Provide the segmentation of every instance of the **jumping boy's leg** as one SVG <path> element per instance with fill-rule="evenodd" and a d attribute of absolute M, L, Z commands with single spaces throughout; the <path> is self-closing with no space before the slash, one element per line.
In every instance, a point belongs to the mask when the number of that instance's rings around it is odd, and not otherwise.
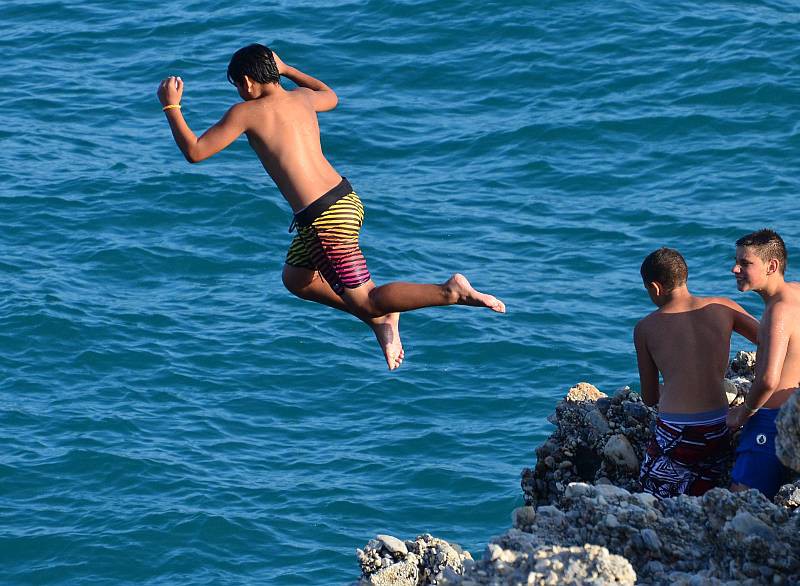
<path fill-rule="evenodd" d="M 318 271 L 293 266 L 286 264 L 283 271 L 283 282 L 287 289 L 300 298 L 320 303 L 354 315 L 366 323 L 373 331 L 386 359 L 389 369 L 393 370 L 400 366 L 404 358 L 404 353 L 399 332 L 399 313 L 395 312 L 375 317 L 370 316 L 362 312 L 357 312 L 344 301 L 342 297 L 336 294 L 329 285 L 320 275 Z M 361 287 L 367 288 L 375 288 L 374 283 L 370 281 Z"/>
<path fill-rule="evenodd" d="M 505 313 L 505 305 L 495 297 L 475 290 L 463 275 L 456 273 L 442 285 L 395 282 L 377 287 L 360 287 L 353 289 L 345 289 L 343 295 L 344 300 L 354 313 L 361 312 L 367 315 L 377 316 L 395 312 L 409 311 L 426 307 L 452 305 L 456 304 L 481 307 L 486 307 L 500 313 Z"/>

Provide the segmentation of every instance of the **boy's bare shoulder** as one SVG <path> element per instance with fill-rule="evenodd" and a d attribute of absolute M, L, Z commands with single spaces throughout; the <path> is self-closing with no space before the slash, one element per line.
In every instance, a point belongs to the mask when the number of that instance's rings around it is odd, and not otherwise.
<path fill-rule="evenodd" d="M 794 307 L 792 308 L 800 307 L 800 283 L 796 282 L 788 282 L 783 290 L 775 299 L 775 305 L 780 304 L 787 307 Z"/>
<path fill-rule="evenodd" d="M 234 119 L 240 119 L 248 116 L 253 109 L 253 101 L 244 101 L 235 103 L 228 109 L 223 118 Z"/>
<path fill-rule="evenodd" d="M 705 305 L 721 305 L 725 307 L 739 311 L 742 310 L 741 306 L 737 303 L 731 299 L 726 297 L 707 297 L 702 299 L 705 301 Z"/>
<path fill-rule="evenodd" d="M 651 324 L 656 318 L 660 314 L 659 310 L 655 310 L 639 320 L 636 324 L 634 328 L 634 335 L 644 335 L 651 326 Z"/>

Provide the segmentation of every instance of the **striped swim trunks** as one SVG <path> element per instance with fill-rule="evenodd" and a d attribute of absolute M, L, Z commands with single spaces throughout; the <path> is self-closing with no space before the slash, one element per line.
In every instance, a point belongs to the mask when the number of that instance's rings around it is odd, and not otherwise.
<path fill-rule="evenodd" d="M 359 246 L 359 232 L 364 220 L 364 206 L 345 177 L 338 185 L 303 209 L 296 213 L 289 229 L 290 233 L 296 227 L 297 233 L 288 250 L 285 263 L 291 266 L 318 271 L 338 295 L 342 295 L 345 289 L 354 289 L 371 279 L 365 258 Z"/>
<path fill-rule="evenodd" d="M 654 436 L 646 451 L 640 474 L 640 480 L 643 491 L 660 498 L 674 497 L 683 494 L 698 496 L 719 485 L 732 456 L 730 433 L 725 421 L 727 409 L 723 408 L 715 411 L 691 414 L 675 414 L 661 413 L 657 419 Z"/>

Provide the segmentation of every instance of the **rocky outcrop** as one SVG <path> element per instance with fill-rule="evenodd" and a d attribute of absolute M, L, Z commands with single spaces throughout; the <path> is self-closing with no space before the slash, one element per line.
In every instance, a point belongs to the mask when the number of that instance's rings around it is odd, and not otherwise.
<path fill-rule="evenodd" d="M 626 387 L 618 390 L 610 397 L 589 383 L 582 382 L 569 390 L 549 420 L 556 428 L 548 440 L 536 449 L 537 462 L 535 467 L 523 469 L 521 482 L 525 503 L 533 506 L 557 503 L 569 482 L 580 482 L 596 484 L 612 484 L 633 492 L 640 490 L 638 475 L 643 455 L 650 440 L 657 413 L 655 409 L 645 406 L 639 395 Z M 755 353 L 739 351 L 730 363 L 725 380 L 725 388 L 732 406 L 741 403 L 749 390 L 754 376 Z M 727 478 L 723 478 L 723 484 L 727 485 Z"/>
<path fill-rule="evenodd" d="M 638 470 L 656 415 L 637 394 L 624 387 L 609 397 L 587 382 L 572 387 L 549 420 L 556 426 L 552 436 L 537 449 L 537 466 L 523 471 L 522 483 L 525 505 L 513 511 L 513 528 L 490 542 L 481 560 L 473 562 L 469 553 L 453 547 L 457 555 L 442 554 L 450 544 L 426 535 L 413 542 L 402 542 L 382 535 L 357 554 L 362 567 L 362 584 L 481 586 L 498 586 L 524 584 L 641 584 L 668 585 L 800 584 L 800 480 L 782 487 L 772 503 L 756 490 L 736 494 L 719 487 L 700 497 L 683 496 L 661 500 L 638 491 Z M 800 393 L 789 400 L 778 417 L 778 452 L 782 462 L 800 472 Z M 729 367 L 725 384 L 732 405 L 742 401 L 751 386 L 755 361 L 754 353 L 739 352 Z M 425 557 L 426 547 L 437 553 Z"/>
<path fill-rule="evenodd" d="M 564 400 L 556 406 L 555 415 L 548 419 L 557 427 L 548 440 L 536 449 L 537 463 L 534 469 L 527 468 L 522 471 L 522 486 L 525 504 L 533 506 L 557 503 L 569 482 L 582 482 L 611 484 L 631 490 L 639 490 L 638 472 L 647 444 L 651 437 L 657 411 L 644 405 L 639 395 L 626 388 L 618 390 L 611 398 L 587 383 L 581 383 L 569 390 Z"/>
<path fill-rule="evenodd" d="M 795 470 L 800 471 L 800 393 L 795 392 L 783 406 L 780 411 L 776 420 L 776 425 L 778 432 L 778 436 L 776 442 L 776 452 L 779 458 L 786 466 Z"/>
<path fill-rule="evenodd" d="M 522 523 L 490 543 L 483 558 L 451 584 L 457 585 L 573 583 L 565 580 L 567 564 L 548 566 L 560 568 L 562 581 L 544 582 L 541 577 L 544 566 L 535 561 L 551 553 L 554 543 L 574 554 L 579 547 L 595 547 L 597 564 L 576 583 L 602 583 L 679 584 L 793 584 L 800 573 L 800 515 L 772 503 L 755 490 L 735 494 L 723 489 L 714 489 L 702 497 L 682 497 L 660 500 L 643 493 L 632 493 L 614 486 L 576 483 L 567 486 L 560 508 L 550 505 L 515 513 L 515 523 Z M 577 558 L 574 567 L 587 564 Z"/>
<path fill-rule="evenodd" d="M 636 580 L 636 575 L 629 562 L 620 556 L 611 554 L 606 548 L 589 544 L 565 547 L 556 545 L 540 546 L 532 535 L 512 530 L 489 545 L 484 559 L 463 576 L 446 583 L 455 586 L 477 586 L 485 584 L 509 586 L 520 584 L 543 586 L 556 585 L 580 586 L 584 585 L 601 586 L 608 584 L 633 585 Z"/>
<path fill-rule="evenodd" d="M 442 584 L 447 578 L 457 579 L 472 562 L 471 554 L 462 550 L 459 546 L 434 537 L 428 534 L 418 536 L 415 540 L 403 541 L 390 535 L 379 535 L 368 543 L 363 550 L 357 548 L 356 552 L 361 570 L 361 578 L 357 586 L 425 586 Z"/>

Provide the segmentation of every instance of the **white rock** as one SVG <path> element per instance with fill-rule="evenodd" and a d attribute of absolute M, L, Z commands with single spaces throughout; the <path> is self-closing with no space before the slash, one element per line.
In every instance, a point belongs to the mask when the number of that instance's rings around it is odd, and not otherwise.
<path fill-rule="evenodd" d="M 573 482 L 568 484 L 567 488 L 565 489 L 564 496 L 567 498 L 574 499 L 586 496 L 593 496 L 596 492 L 594 487 L 586 483 L 580 482 Z"/>
<path fill-rule="evenodd" d="M 623 488 L 610 484 L 596 485 L 595 488 L 598 495 L 608 498 L 624 498 L 630 496 L 629 492 Z"/>
<path fill-rule="evenodd" d="M 639 470 L 639 461 L 629 440 L 623 434 L 615 434 L 609 438 L 603 450 L 604 455 L 617 465 L 633 472 Z"/>
<path fill-rule="evenodd" d="M 375 537 L 385 546 L 385 548 L 394 553 L 405 555 L 408 554 L 408 549 L 403 541 L 395 537 L 388 535 L 380 534 Z"/>
<path fill-rule="evenodd" d="M 418 582 L 419 572 L 417 566 L 406 562 L 398 562 L 386 568 L 381 569 L 370 576 L 366 584 L 373 586 L 417 586 Z"/>

